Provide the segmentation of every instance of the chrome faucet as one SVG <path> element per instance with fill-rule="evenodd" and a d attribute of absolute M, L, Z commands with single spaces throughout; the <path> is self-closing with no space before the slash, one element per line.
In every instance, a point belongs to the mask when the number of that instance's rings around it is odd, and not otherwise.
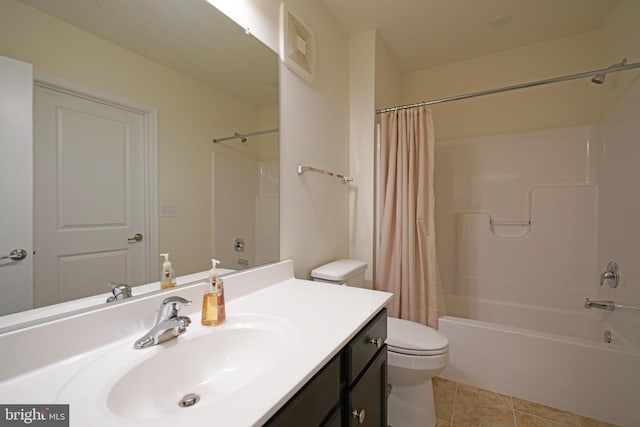
<path fill-rule="evenodd" d="M 108 303 L 128 298 L 132 296 L 131 286 L 127 284 L 112 282 L 108 282 L 108 285 L 111 289 L 113 295 L 109 296 L 106 301 Z"/>
<path fill-rule="evenodd" d="M 179 310 L 182 305 L 190 305 L 191 301 L 178 296 L 171 296 L 162 301 L 157 319 L 156 324 L 152 329 L 134 343 L 134 349 L 142 349 L 151 346 L 156 345 L 174 338 L 184 333 L 191 322 L 190 318 L 186 316 L 179 316 Z"/>

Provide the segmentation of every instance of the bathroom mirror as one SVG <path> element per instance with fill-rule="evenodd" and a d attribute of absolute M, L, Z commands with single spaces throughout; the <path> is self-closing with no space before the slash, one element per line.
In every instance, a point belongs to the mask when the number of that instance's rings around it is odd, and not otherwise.
<path fill-rule="evenodd" d="M 79 259 L 96 259 L 95 253 L 67 255 L 50 262 L 46 280 L 56 274 L 57 290 L 48 292 L 37 265 L 45 238 L 40 235 L 40 225 L 56 211 L 60 217 L 61 207 L 42 204 L 38 197 L 49 190 L 39 189 L 38 139 L 48 132 L 39 119 L 42 109 L 60 110 L 60 106 L 39 107 L 42 98 L 51 99 L 52 87 L 60 83 L 70 88 L 149 109 L 151 119 L 143 122 L 141 132 L 156 145 L 142 156 L 157 156 L 155 173 L 145 170 L 142 181 L 155 177 L 155 182 L 146 182 L 149 199 L 143 207 L 146 233 L 140 238 L 143 243 L 154 241 L 145 255 L 144 280 L 133 280 L 132 286 L 159 280 L 160 260 L 157 253 L 168 252 L 177 277 L 208 270 L 212 256 L 222 260 L 221 267 L 234 270 L 279 260 L 279 161 L 278 58 L 274 52 L 204 0 L 169 1 L 165 0 L 5 0 L 0 5 L 0 55 L 32 64 L 34 73 L 34 122 L 35 168 L 34 213 L 35 266 L 34 308 L 85 298 L 110 291 L 106 282 L 125 282 L 124 273 L 87 263 L 76 269 L 68 267 Z M 107 156 L 103 156 L 90 167 L 80 168 L 66 186 L 97 181 L 89 193 L 103 192 L 103 182 L 112 181 L 118 183 L 128 181 L 116 169 L 102 173 L 99 166 Z M 80 216 L 87 211 L 81 199 L 74 202 L 73 215 Z M 257 135 L 213 142 L 237 134 Z M 5 299 L 6 286 L 1 286 L 0 298 Z M 96 147 L 87 143 L 90 158 Z M 134 233 L 129 239 L 132 245 L 137 244 Z M 108 211 L 113 207 L 106 203 L 103 210 Z M 58 161 L 63 150 L 58 147 Z M 69 111 L 78 112 L 74 105 Z"/>

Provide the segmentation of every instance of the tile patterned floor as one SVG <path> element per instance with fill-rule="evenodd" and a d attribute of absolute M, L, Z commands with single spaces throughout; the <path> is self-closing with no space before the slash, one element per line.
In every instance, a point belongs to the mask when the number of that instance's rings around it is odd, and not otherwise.
<path fill-rule="evenodd" d="M 611 424 L 581 416 L 562 410 L 481 389 L 468 385 L 436 377 L 433 381 L 437 421 L 436 427 L 616 427 Z"/>

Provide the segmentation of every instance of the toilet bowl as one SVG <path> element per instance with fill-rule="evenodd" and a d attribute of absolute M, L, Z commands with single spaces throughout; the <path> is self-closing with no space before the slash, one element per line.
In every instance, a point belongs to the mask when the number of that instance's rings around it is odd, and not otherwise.
<path fill-rule="evenodd" d="M 432 382 L 432 378 L 442 371 L 446 366 L 449 360 L 448 347 L 448 340 L 445 335 L 429 327 L 418 323 L 392 317 L 388 317 L 387 326 L 388 383 L 390 387 L 390 393 L 388 397 L 388 425 L 392 427 L 436 426 L 436 419 Z"/>
<path fill-rule="evenodd" d="M 398 318 L 387 317 L 387 350 L 388 370 L 387 381 L 390 389 L 387 411 L 388 415 L 387 424 L 391 427 L 431 427 L 436 425 L 436 418 L 433 393 L 432 378 L 445 368 L 449 359 L 447 337 L 434 329 L 418 323 Z M 364 283 L 365 262 L 352 260 L 340 260 L 318 267 L 311 272 L 312 279 L 315 281 L 361 287 Z"/>

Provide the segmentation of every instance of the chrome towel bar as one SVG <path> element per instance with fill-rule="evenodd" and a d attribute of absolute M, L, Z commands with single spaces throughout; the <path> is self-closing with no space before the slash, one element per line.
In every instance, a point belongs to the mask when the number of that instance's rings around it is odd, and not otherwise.
<path fill-rule="evenodd" d="M 345 184 L 353 181 L 353 178 L 332 172 L 317 168 L 309 166 L 305 166 L 301 164 L 297 164 L 297 174 L 300 175 L 304 173 L 309 171 L 323 174 L 336 177 L 342 180 L 342 183 Z"/>

